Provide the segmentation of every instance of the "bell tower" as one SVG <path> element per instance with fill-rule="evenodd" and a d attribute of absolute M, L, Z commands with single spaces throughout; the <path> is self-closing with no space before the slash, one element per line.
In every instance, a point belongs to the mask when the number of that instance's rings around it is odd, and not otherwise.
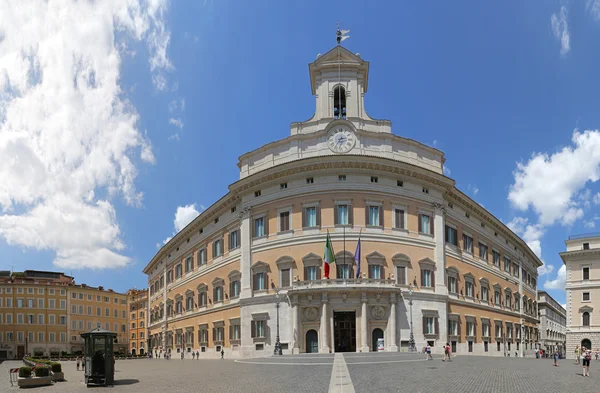
<path fill-rule="evenodd" d="M 368 83 L 369 62 L 362 60 L 359 54 L 354 54 L 339 44 L 324 55 L 318 55 L 317 59 L 309 65 L 311 90 L 316 100 L 316 107 L 315 114 L 312 120 L 332 119 L 369 119 L 365 112 L 364 105 L 364 95 L 367 91 Z"/>

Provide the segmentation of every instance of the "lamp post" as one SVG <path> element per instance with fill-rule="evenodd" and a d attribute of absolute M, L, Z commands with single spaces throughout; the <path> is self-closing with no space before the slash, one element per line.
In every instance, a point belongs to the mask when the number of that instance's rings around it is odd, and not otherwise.
<path fill-rule="evenodd" d="M 274 355 L 282 355 L 282 351 L 281 347 L 279 331 L 279 315 L 280 301 L 279 288 L 275 286 L 275 290 L 276 312 L 277 316 L 276 323 L 276 338 L 274 351 Z"/>
<path fill-rule="evenodd" d="M 408 293 L 408 297 L 410 309 L 410 328 L 409 347 L 409 351 L 411 352 L 415 352 L 417 351 L 414 339 L 413 328 L 413 318 L 412 311 L 413 301 L 412 297 L 413 293 L 412 287 L 413 286 L 409 285 Z"/>

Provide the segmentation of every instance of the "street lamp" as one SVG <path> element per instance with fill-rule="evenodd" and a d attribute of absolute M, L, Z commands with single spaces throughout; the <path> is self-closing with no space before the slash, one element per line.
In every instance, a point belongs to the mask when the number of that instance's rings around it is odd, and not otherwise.
<path fill-rule="evenodd" d="M 276 338 L 274 351 L 274 355 L 282 355 L 282 351 L 281 347 L 279 331 L 279 315 L 280 301 L 279 288 L 275 286 L 275 295 L 277 320 L 276 321 Z"/>
<path fill-rule="evenodd" d="M 417 351 L 414 339 L 413 328 L 413 318 L 412 311 L 413 301 L 412 296 L 413 294 L 412 285 L 409 284 L 408 291 L 408 297 L 410 309 L 410 328 L 409 347 L 409 351 L 411 352 L 415 352 Z"/>

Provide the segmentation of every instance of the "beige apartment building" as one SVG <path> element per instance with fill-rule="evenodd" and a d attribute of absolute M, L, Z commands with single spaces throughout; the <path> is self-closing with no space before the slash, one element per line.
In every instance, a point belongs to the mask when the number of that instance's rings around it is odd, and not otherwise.
<path fill-rule="evenodd" d="M 492 214 L 455 187 L 455 181 L 443 174 L 444 152 L 391 132 L 391 121 L 370 118 L 365 111 L 365 98 L 368 88 L 369 62 L 339 45 L 309 64 L 310 87 L 315 99 L 315 113 L 308 121 L 291 123 L 289 136 L 242 155 L 238 161 L 239 179 L 229 186 L 229 192 L 202 213 L 160 249 L 144 269 L 149 285 L 149 350 L 158 355 L 170 352 L 174 358 L 197 352 L 203 357 L 217 357 L 222 348 L 229 357 L 266 356 L 280 351 L 285 354 L 374 351 L 382 338 L 386 352 L 418 350 L 430 343 L 436 352 L 448 341 L 456 353 L 499 356 L 532 353 L 538 344 L 537 269 L 542 263 L 523 241 Z M 328 280 L 325 276 L 323 255 L 328 233 L 335 257 Z"/>
<path fill-rule="evenodd" d="M 112 331 L 119 330 L 119 347 L 124 352 L 128 347 L 127 334 L 126 295 L 115 293 L 114 291 L 88 287 L 84 284 L 76 285 L 73 278 L 62 273 L 30 270 L 22 272 L 0 272 L 0 359 L 22 358 L 27 353 L 42 355 L 58 354 L 62 352 L 73 353 L 83 350 L 83 342 L 78 334 L 99 326 Z"/>
<path fill-rule="evenodd" d="M 544 291 L 538 291 L 538 303 L 540 339 L 541 348 L 548 352 L 549 354 L 553 354 L 555 350 L 561 353 L 565 353 L 566 327 L 566 311 L 554 298 Z"/>
<path fill-rule="evenodd" d="M 565 242 L 567 250 L 560 255 L 566 267 L 566 299 L 567 311 L 566 352 L 568 358 L 573 358 L 576 346 L 595 349 L 600 349 L 600 318 L 597 313 L 600 308 L 600 235 L 596 234 L 572 236 Z"/>
<path fill-rule="evenodd" d="M 146 354 L 147 342 L 147 323 L 148 293 L 147 289 L 138 290 L 136 289 L 132 289 L 127 292 L 128 302 L 128 313 L 129 319 L 128 323 L 129 335 L 129 353 L 136 355 L 142 355 Z"/>

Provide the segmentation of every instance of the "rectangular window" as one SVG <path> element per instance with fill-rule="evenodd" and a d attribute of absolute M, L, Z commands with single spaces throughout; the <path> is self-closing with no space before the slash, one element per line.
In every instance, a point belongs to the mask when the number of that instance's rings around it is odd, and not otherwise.
<path fill-rule="evenodd" d="M 583 292 L 583 296 L 582 300 L 585 301 L 589 301 L 590 299 L 590 293 L 588 292 Z"/>
<path fill-rule="evenodd" d="M 465 283 L 466 295 L 468 297 L 474 298 L 474 285 L 472 282 L 468 281 Z"/>
<path fill-rule="evenodd" d="M 186 258 L 185 269 L 186 273 L 187 273 L 193 270 L 193 259 L 191 256 Z"/>
<path fill-rule="evenodd" d="M 457 240 L 457 231 L 456 229 L 449 226 L 445 226 L 446 235 L 446 243 L 456 246 L 458 245 Z"/>
<path fill-rule="evenodd" d="M 261 320 L 257 321 L 252 321 L 254 324 L 255 329 L 253 337 L 256 338 L 264 338 L 265 336 L 265 321 Z"/>
<path fill-rule="evenodd" d="M 287 182 L 285 183 L 281 183 L 280 185 L 280 189 L 287 189 L 288 185 Z"/>
<path fill-rule="evenodd" d="M 231 283 L 231 288 L 230 293 L 231 291 L 231 297 L 234 298 L 239 297 L 240 293 L 240 281 L 236 280 Z"/>
<path fill-rule="evenodd" d="M 231 250 L 239 247 L 239 231 L 237 230 L 230 232 L 229 237 L 229 249 Z"/>
<path fill-rule="evenodd" d="M 53 315 L 49 315 L 49 323 L 50 325 L 54 325 L 55 323 L 55 316 Z"/>
<path fill-rule="evenodd" d="M 290 230 L 290 212 L 288 211 L 284 211 L 279 213 L 280 232 L 285 232 Z"/>
<path fill-rule="evenodd" d="M 467 235 L 463 234 L 463 250 L 467 252 L 473 254 L 473 238 Z"/>
<path fill-rule="evenodd" d="M 110 310 L 109 308 L 105 308 L 105 316 L 108 317 L 110 316 Z"/>
<path fill-rule="evenodd" d="M 589 243 L 583 243 L 583 250 L 587 250 L 591 249 L 589 247 Z"/>
<path fill-rule="evenodd" d="M 425 325 L 425 329 L 424 330 L 425 334 L 429 334 L 430 335 L 435 334 L 435 327 L 434 318 L 432 317 L 425 317 L 424 319 Z"/>
<path fill-rule="evenodd" d="M 309 266 L 305 268 L 306 274 L 305 280 L 310 281 L 314 281 L 318 279 L 317 277 L 317 273 L 318 267 L 316 266 Z"/>
<path fill-rule="evenodd" d="M 99 307 L 97 307 L 96 311 L 96 315 L 99 316 L 101 316 L 101 308 Z"/>
<path fill-rule="evenodd" d="M 259 217 L 261 218 L 256 218 L 254 221 L 254 237 L 260 237 L 265 236 L 265 218 L 263 217 Z"/>
<path fill-rule="evenodd" d="M 494 294 L 494 303 L 497 305 L 501 304 L 500 303 L 500 293 L 499 291 L 495 291 Z"/>
<path fill-rule="evenodd" d="M 374 176 L 371 176 L 371 183 L 378 183 L 378 177 Z"/>
<path fill-rule="evenodd" d="M 512 297 L 510 293 L 506 293 L 505 296 L 505 307 L 510 308 L 511 306 L 511 301 Z"/>
<path fill-rule="evenodd" d="M 308 207 L 304 208 L 305 219 L 304 224 L 305 227 L 316 227 L 318 226 L 317 221 L 317 208 L 313 206 L 312 207 Z"/>
<path fill-rule="evenodd" d="M 313 177 L 310 177 L 306 178 L 306 183 L 308 184 L 312 184 L 314 183 L 314 179 Z"/>
<path fill-rule="evenodd" d="M 488 260 L 488 250 L 486 245 L 482 243 L 479 243 L 479 258 L 486 261 Z"/>
<path fill-rule="evenodd" d="M 255 290 L 262 290 L 266 289 L 265 277 L 265 273 L 261 273 L 263 272 L 259 273 L 256 273 L 255 276 Z"/>
<path fill-rule="evenodd" d="M 369 265 L 369 278 L 374 279 L 382 279 L 382 267 L 379 265 Z"/>
<path fill-rule="evenodd" d="M 346 279 L 351 278 L 351 265 L 343 264 L 337 264 L 336 262 L 337 272 L 337 278 L 339 278 Z"/>
<path fill-rule="evenodd" d="M 44 316 L 43 314 L 39 314 L 38 317 L 38 321 L 36 322 L 40 325 L 44 325 Z"/>
<path fill-rule="evenodd" d="M 430 216 L 424 214 L 420 214 L 419 217 L 419 231 L 420 233 L 429 235 L 433 234 L 432 231 Z"/>
<path fill-rule="evenodd" d="M 400 285 L 406 285 L 406 267 L 404 266 L 398 266 L 397 269 L 397 283 Z"/>
<path fill-rule="evenodd" d="M 223 253 L 223 247 L 222 240 L 220 239 L 213 242 L 213 258 L 220 257 Z"/>
<path fill-rule="evenodd" d="M 475 336 L 474 324 L 473 322 L 467 321 L 467 325 L 466 323 L 467 329 L 467 336 L 471 336 L 469 337 Z"/>
<path fill-rule="evenodd" d="M 405 229 L 404 216 L 404 210 L 402 209 L 395 209 L 394 212 L 394 228 L 399 229 Z"/>
<path fill-rule="evenodd" d="M 589 267 L 584 267 L 583 270 L 583 280 L 589 280 L 589 271 L 590 271 Z"/>
<path fill-rule="evenodd" d="M 513 264 L 513 276 L 518 278 L 519 276 L 519 268 L 517 264 Z"/>
<path fill-rule="evenodd" d="M 338 181 L 346 181 L 346 175 L 338 175 Z"/>
<path fill-rule="evenodd" d="M 23 299 L 19 299 L 21 298 L 17 299 L 17 308 L 23 308 L 24 303 Z"/>
<path fill-rule="evenodd" d="M 403 181 L 401 180 L 397 180 L 397 186 L 399 187 L 403 187 Z"/>
<path fill-rule="evenodd" d="M 509 258 L 505 256 L 504 259 L 504 271 L 510 273 L 511 262 Z"/>
<path fill-rule="evenodd" d="M 499 268 L 500 266 L 500 253 L 494 250 L 492 251 L 493 259 L 493 264 L 497 267 Z"/>
<path fill-rule="evenodd" d="M 181 278 L 182 274 L 182 267 L 181 263 L 179 264 L 177 264 L 175 268 L 175 278 L 177 279 Z"/>
<path fill-rule="evenodd" d="M 290 286 L 291 278 L 291 270 L 289 269 L 282 269 L 280 273 L 281 275 L 281 287 L 285 288 Z"/>
<path fill-rule="evenodd" d="M 457 292 L 456 278 L 454 277 L 449 276 L 448 279 L 448 291 L 451 293 L 456 294 Z"/>
<path fill-rule="evenodd" d="M 38 303 L 37 307 L 40 308 L 44 308 L 44 300 L 45 299 L 42 298 L 38 299 Z"/>
<path fill-rule="evenodd" d="M 255 196 L 256 197 L 260 197 L 261 195 L 261 190 L 257 190 L 257 192 L 256 190 L 254 194 Z"/>
<path fill-rule="evenodd" d="M 422 281 L 421 285 L 424 287 L 433 287 L 433 278 L 434 278 L 432 270 L 424 269 L 422 269 L 421 272 Z"/>
<path fill-rule="evenodd" d="M 457 322 L 454 320 L 449 320 L 448 323 L 448 334 L 454 336 L 458 335 Z"/>
<path fill-rule="evenodd" d="M 78 313 L 81 315 L 85 314 L 84 313 L 84 307 L 85 306 L 82 305 L 78 306 Z"/>
<path fill-rule="evenodd" d="M 489 324 L 483 324 L 482 327 L 482 336 L 485 337 L 489 337 Z"/>
<path fill-rule="evenodd" d="M 205 265 L 206 263 L 206 249 L 202 249 L 198 251 L 198 265 L 201 266 Z M 167 281 L 169 281 L 168 279 Z"/>
<path fill-rule="evenodd" d="M 481 289 L 481 300 L 485 302 L 488 302 L 488 288 L 486 286 L 482 286 Z"/>
<path fill-rule="evenodd" d="M 49 335 L 49 342 L 54 343 L 55 341 L 55 334 L 54 332 L 50 332 Z"/>
<path fill-rule="evenodd" d="M 72 307 L 72 311 L 71 309 L 72 314 L 76 314 L 77 312 L 77 306 L 73 304 Z"/>
<path fill-rule="evenodd" d="M 338 205 L 336 206 L 337 216 L 337 220 L 336 225 L 348 225 L 349 223 L 348 210 L 348 205 Z"/>
<path fill-rule="evenodd" d="M 378 206 L 368 206 L 368 225 L 373 226 L 380 226 L 380 207 Z"/>

